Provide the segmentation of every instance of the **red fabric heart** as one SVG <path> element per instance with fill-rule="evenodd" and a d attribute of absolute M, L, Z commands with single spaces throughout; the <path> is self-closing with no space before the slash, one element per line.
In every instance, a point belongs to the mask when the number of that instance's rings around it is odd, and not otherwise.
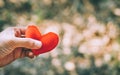
<path fill-rule="evenodd" d="M 52 50 L 53 49 L 57 46 L 59 39 L 58 35 L 52 32 L 46 33 L 48 34 L 41 35 L 41 34 L 38 28 L 36 27 L 38 26 L 31 25 L 33 26 L 28 26 L 28 27 L 25 34 L 26 38 L 30 38 L 38 40 L 42 42 L 42 47 L 41 48 L 36 50 L 34 49 L 32 49 L 32 52 L 35 54 L 33 55 L 37 55 L 36 56 L 40 54 L 45 53 Z"/>

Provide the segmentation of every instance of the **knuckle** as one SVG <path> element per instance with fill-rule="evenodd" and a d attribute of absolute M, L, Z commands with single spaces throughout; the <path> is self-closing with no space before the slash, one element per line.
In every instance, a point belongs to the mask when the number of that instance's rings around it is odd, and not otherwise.
<path fill-rule="evenodd" d="M 15 42 L 14 38 L 11 38 L 7 40 L 9 44 L 10 43 L 15 43 Z"/>
<path fill-rule="evenodd" d="M 13 37 L 13 39 L 11 38 L 9 39 L 7 39 L 5 43 L 6 43 L 6 46 L 15 47 L 16 45 L 16 41 L 15 41 Z"/>

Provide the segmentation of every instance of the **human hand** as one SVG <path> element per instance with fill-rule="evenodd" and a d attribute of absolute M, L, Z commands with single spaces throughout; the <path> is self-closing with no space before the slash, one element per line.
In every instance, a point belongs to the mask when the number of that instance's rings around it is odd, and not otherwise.
<path fill-rule="evenodd" d="M 37 49 L 41 47 L 42 43 L 40 41 L 34 40 L 30 38 L 25 38 L 24 39 L 25 35 L 26 28 L 16 27 L 10 27 L 12 28 L 8 28 L 0 33 L 0 66 L 4 66 L 10 63 L 19 58 L 27 57 L 31 58 L 35 57 L 34 56 L 30 49 Z"/>

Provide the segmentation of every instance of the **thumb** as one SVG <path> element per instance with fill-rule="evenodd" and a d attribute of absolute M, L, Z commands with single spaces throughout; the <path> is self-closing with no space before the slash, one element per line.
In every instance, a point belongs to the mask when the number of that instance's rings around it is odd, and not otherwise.
<path fill-rule="evenodd" d="M 29 38 L 16 38 L 16 46 L 19 47 L 23 47 L 31 49 L 37 49 L 41 47 L 42 45 L 41 41 L 39 41 Z"/>

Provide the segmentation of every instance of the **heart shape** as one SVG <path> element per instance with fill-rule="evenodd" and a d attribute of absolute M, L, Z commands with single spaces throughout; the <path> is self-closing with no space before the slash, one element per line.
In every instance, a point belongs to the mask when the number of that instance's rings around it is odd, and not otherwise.
<path fill-rule="evenodd" d="M 26 38 L 30 38 L 38 40 L 42 42 L 42 47 L 39 49 L 32 49 L 32 51 L 34 54 L 34 55 L 38 56 L 37 55 L 48 52 L 55 48 L 57 46 L 59 39 L 58 35 L 52 32 L 46 33 L 48 34 L 41 35 L 41 34 L 37 26 L 33 25 L 32 25 L 28 26 L 28 27 L 25 34 Z"/>

